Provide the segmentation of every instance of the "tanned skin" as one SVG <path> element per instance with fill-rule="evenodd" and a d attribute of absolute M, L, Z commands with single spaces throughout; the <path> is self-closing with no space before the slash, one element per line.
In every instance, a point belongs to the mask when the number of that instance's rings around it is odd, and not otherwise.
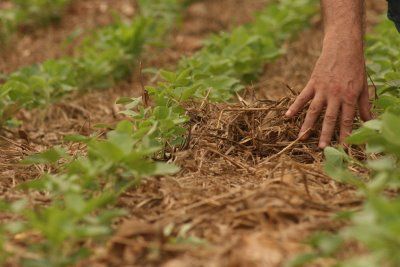
<path fill-rule="evenodd" d="M 364 25 L 364 0 L 321 0 L 324 18 L 325 36 L 323 42 L 323 49 L 308 83 L 286 113 L 286 117 L 294 117 L 310 100 L 311 103 L 299 135 L 307 140 L 310 130 L 314 127 L 316 122 L 326 108 L 319 144 L 320 149 L 330 145 L 337 122 L 340 121 L 340 142 L 343 143 L 345 139 L 352 131 L 357 108 L 360 114 L 361 119 L 365 121 L 372 119 L 369 97 L 363 45 Z"/>

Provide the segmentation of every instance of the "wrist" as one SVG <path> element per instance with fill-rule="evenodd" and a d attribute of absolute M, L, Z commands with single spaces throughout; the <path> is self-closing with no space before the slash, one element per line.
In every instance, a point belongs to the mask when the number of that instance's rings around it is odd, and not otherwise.
<path fill-rule="evenodd" d="M 352 24 L 346 25 L 342 23 L 336 22 L 335 24 L 328 26 L 326 26 L 325 31 L 324 44 L 326 41 L 331 42 L 342 42 L 345 46 L 346 44 L 351 45 L 363 45 L 364 37 L 364 33 L 361 25 L 356 25 Z"/>
<path fill-rule="evenodd" d="M 356 55 L 360 56 L 360 55 L 364 56 L 364 42 L 362 34 L 352 34 L 332 32 L 327 32 L 323 40 L 323 50 L 335 50 L 340 52 L 340 54 L 348 56 L 351 55 Z"/>

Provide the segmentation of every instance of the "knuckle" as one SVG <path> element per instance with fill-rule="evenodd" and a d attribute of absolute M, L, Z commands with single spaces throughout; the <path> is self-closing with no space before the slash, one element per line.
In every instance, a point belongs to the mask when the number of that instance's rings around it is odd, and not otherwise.
<path fill-rule="evenodd" d="M 337 97 L 341 95 L 343 90 L 342 91 L 342 87 L 340 86 L 334 86 L 331 88 L 331 92 L 334 94 L 332 95 Z"/>
<path fill-rule="evenodd" d="M 336 115 L 331 114 L 327 114 L 325 117 L 325 121 L 329 124 L 335 124 L 337 119 Z"/>
<path fill-rule="evenodd" d="M 344 93 L 344 97 L 343 99 L 345 104 L 352 105 L 354 105 L 356 102 L 358 97 L 356 92 L 353 90 L 349 90 Z"/>
<path fill-rule="evenodd" d="M 309 114 L 311 115 L 315 115 L 319 113 L 319 106 L 315 104 L 311 104 L 313 105 L 310 105 L 309 110 Z"/>
<path fill-rule="evenodd" d="M 307 97 L 304 95 L 299 95 L 297 99 L 298 104 L 299 103 L 303 103 L 307 102 Z"/>
<path fill-rule="evenodd" d="M 311 77 L 307 85 L 308 85 L 309 88 L 311 88 L 315 86 L 316 84 L 317 79 L 315 77 Z"/>
<path fill-rule="evenodd" d="M 353 123 L 353 119 L 349 118 L 344 118 L 342 122 L 342 125 L 347 128 L 350 127 L 352 127 Z"/>
<path fill-rule="evenodd" d="M 316 91 L 319 91 L 325 89 L 323 88 L 327 88 L 327 84 L 326 84 L 322 82 L 315 82 L 313 85 L 313 89 L 314 87 Z"/>

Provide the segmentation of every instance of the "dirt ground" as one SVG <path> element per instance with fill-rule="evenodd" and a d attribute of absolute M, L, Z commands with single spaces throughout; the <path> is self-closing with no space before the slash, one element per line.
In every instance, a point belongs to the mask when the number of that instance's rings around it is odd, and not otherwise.
<path fill-rule="evenodd" d="M 87 0 L 83 1 L 74 1 L 72 5 L 68 7 L 60 22 L 46 27 L 31 28 L 20 31 L 17 36 L 13 37 L 10 43 L 0 55 L 0 72 L 7 73 L 14 71 L 23 66 L 27 66 L 38 63 L 50 58 L 57 58 L 63 56 L 70 55 L 74 52 L 72 48 L 79 38 L 90 33 L 94 29 L 109 24 L 114 20 L 113 16 L 114 12 L 120 14 L 123 19 L 128 19 L 134 16 L 137 12 L 135 6 L 131 0 Z"/>
<path fill-rule="evenodd" d="M 0 156 L 1 177 L 8 177 L 0 182 L 2 191 L 7 191 L 9 180 L 14 184 L 22 181 L 36 177 L 42 170 L 27 169 L 16 164 L 21 158 L 30 153 L 43 150 L 53 145 L 63 145 L 63 136 L 74 133 L 87 134 L 95 130 L 91 127 L 97 123 L 112 123 L 117 121 L 120 117 L 118 113 L 121 107 L 115 105 L 116 100 L 123 96 L 139 96 L 141 92 L 140 72 L 136 70 L 128 81 L 122 82 L 109 90 L 95 91 L 82 95 L 72 95 L 63 101 L 43 110 L 23 111 L 17 117 L 23 122 L 23 126 L 15 130 L 4 130 L 0 136 L 0 145 L 3 152 Z M 201 47 L 202 42 L 206 36 L 224 30 L 228 30 L 236 25 L 250 21 L 254 12 L 265 5 L 266 0 L 257 0 L 244 7 L 238 8 L 241 4 L 241 0 L 222 0 L 218 2 L 209 0 L 194 4 L 189 8 L 184 16 L 184 20 L 168 41 L 171 45 L 163 50 L 154 49 L 143 56 L 143 67 L 172 68 L 182 55 L 189 55 Z M 66 38 L 71 30 L 69 25 L 61 23 L 58 27 L 57 34 L 65 33 L 61 38 Z M 55 52 L 51 49 L 42 50 L 41 60 L 53 58 Z M 15 50 L 1 55 L 10 58 L 21 58 L 21 50 Z M 32 47 L 42 47 L 42 39 L 32 36 Z M 47 44 L 55 50 L 59 49 L 59 41 L 54 41 Z M 42 29 L 47 35 L 51 35 L 54 29 Z M 227 12 L 225 16 L 221 16 L 221 11 L 223 7 Z M 18 62 L 14 62 L 13 68 L 21 67 Z M 102 1 L 94 1 L 93 6 Z M 147 85 L 147 77 L 142 77 Z M 95 18 L 99 20 L 106 20 L 106 18 Z M 106 12 L 105 17 L 110 16 Z M 80 27 L 86 23 L 81 23 Z"/>
<path fill-rule="evenodd" d="M 320 16 L 313 19 L 312 27 L 285 45 L 287 54 L 275 62 L 267 65 L 259 82 L 249 86 L 237 104 L 229 105 L 204 103 L 187 107 L 191 115 L 190 132 L 187 149 L 174 154 L 171 160 L 183 168 L 178 176 L 147 179 L 137 188 L 126 193 L 118 204 L 129 211 L 129 216 L 116 225 L 116 233 L 105 247 L 95 247 L 93 257 L 83 264 L 98 266 L 278 266 L 297 253 L 308 248 L 302 242 L 313 232 L 322 230 L 335 231 L 343 224 L 330 219 L 339 210 L 357 208 L 362 201 L 350 187 L 336 183 L 322 172 L 322 154 L 317 148 L 317 135 L 302 143 L 295 138 L 301 123 L 301 117 L 294 120 L 281 119 L 293 95 L 289 87 L 298 92 L 305 84 L 320 53 L 323 33 Z M 19 198 L 11 189 L 21 182 L 38 176 L 44 170 L 34 167 L 21 167 L 17 163 L 23 156 L 63 142 L 63 136 L 72 133 L 90 134 L 96 122 L 113 123 L 120 119 L 119 107 L 114 104 L 117 97 L 139 95 L 141 91 L 140 74 L 136 71 L 130 80 L 104 91 L 73 96 L 47 109 L 21 112 L 18 117 L 24 122 L 20 129 L 3 131 L 0 135 L 0 193 L 12 199 Z M 266 4 L 266 0 L 243 1 L 237 0 L 208 1 L 194 4 L 190 7 L 180 28 L 176 30 L 170 40 L 171 46 L 163 51 L 154 50 L 143 56 L 144 67 L 172 68 L 181 55 L 189 55 L 201 47 L 202 40 L 210 33 L 228 29 L 251 20 L 252 14 Z M 127 17 L 133 16 L 135 12 L 131 1 L 112 1 L 88 0 L 78 2 L 69 11 L 68 21 L 63 20 L 60 25 L 28 34 L 17 44 L 17 48 L 1 55 L 0 71 L 8 72 L 25 65 L 71 53 L 72 49 L 59 48 L 61 43 L 79 26 L 84 32 L 109 22 L 112 18 L 103 6 L 105 2 L 108 10 L 129 10 Z M 372 1 L 368 2 L 368 29 L 377 21 L 385 6 L 384 1 Z M 183 240 L 172 241 L 169 236 L 176 236 L 180 232 Z M 323 262 L 318 266 L 327 266 L 330 262 Z M 142 77 L 149 83 L 148 77 Z M 89 7 L 96 6 L 93 11 Z"/>

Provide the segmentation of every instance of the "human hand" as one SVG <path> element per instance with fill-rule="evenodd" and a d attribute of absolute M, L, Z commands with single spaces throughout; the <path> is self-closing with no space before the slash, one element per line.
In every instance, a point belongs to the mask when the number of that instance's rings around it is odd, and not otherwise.
<path fill-rule="evenodd" d="M 363 50 L 362 41 L 358 42 L 349 38 L 340 40 L 335 36 L 326 36 L 324 42 L 324 48 L 307 85 L 289 108 L 286 114 L 287 117 L 293 117 L 311 100 L 312 100 L 304 122 L 300 131 L 299 135 L 303 140 L 309 137 L 309 130 L 313 128 L 322 112 L 326 108 L 319 144 L 319 148 L 324 148 L 330 145 L 338 119 L 340 118 L 340 142 L 343 143 L 346 137 L 351 134 L 357 106 L 362 120 L 367 121 L 372 119 L 367 80 Z"/>

